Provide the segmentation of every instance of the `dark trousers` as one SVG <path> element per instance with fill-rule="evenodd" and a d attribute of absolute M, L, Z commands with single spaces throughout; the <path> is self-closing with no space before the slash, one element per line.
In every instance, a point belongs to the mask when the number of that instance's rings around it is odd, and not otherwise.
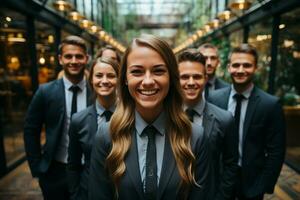
<path fill-rule="evenodd" d="M 237 180 L 233 193 L 232 198 L 231 196 L 230 200 L 263 200 L 264 194 L 260 194 L 254 197 L 249 198 L 244 196 L 242 186 L 243 188 L 242 181 L 242 177 L 241 168 L 239 168 L 237 175 Z"/>
<path fill-rule="evenodd" d="M 66 164 L 61 163 L 53 160 L 47 172 L 39 177 L 39 184 L 42 191 L 43 196 L 45 200 L 66 200 L 70 199 L 70 197 L 68 187 L 67 177 L 66 168 Z"/>

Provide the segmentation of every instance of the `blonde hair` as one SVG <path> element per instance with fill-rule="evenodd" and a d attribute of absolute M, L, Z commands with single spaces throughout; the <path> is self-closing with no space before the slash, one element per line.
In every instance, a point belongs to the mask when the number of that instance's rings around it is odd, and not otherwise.
<path fill-rule="evenodd" d="M 132 136 L 135 126 L 135 103 L 129 92 L 126 82 L 127 60 L 128 56 L 133 49 L 140 46 L 146 47 L 154 50 L 162 57 L 168 69 L 170 78 L 170 87 L 167 95 L 164 101 L 164 106 L 166 113 L 166 133 L 170 142 L 180 176 L 182 180 L 181 183 L 184 188 L 188 188 L 193 184 L 197 184 L 194 178 L 194 169 L 195 157 L 191 148 L 191 136 L 192 134 L 190 121 L 186 116 L 183 110 L 183 100 L 179 80 L 179 74 L 175 56 L 168 44 L 164 41 L 154 36 L 148 35 L 143 35 L 145 36 L 133 40 L 130 46 L 126 51 L 123 57 L 120 72 L 118 90 L 120 100 L 115 111 L 110 124 L 110 131 L 112 142 L 112 148 L 106 160 L 106 166 L 116 187 L 117 188 L 123 174 L 125 173 L 126 167 L 124 160 L 127 153 L 131 145 Z"/>

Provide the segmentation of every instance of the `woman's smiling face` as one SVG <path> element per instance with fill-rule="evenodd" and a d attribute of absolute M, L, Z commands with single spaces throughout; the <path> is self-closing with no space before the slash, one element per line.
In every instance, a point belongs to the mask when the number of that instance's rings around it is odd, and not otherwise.
<path fill-rule="evenodd" d="M 135 46 L 129 54 L 128 56 L 127 63 L 126 81 L 130 95 L 131 95 L 135 102 L 136 109 L 140 114 L 145 113 L 160 113 L 163 107 L 163 102 L 168 93 L 170 85 L 170 81 L 169 72 L 167 67 L 164 61 L 160 55 L 154 50 L 148 47 L 142 46 Z"/>

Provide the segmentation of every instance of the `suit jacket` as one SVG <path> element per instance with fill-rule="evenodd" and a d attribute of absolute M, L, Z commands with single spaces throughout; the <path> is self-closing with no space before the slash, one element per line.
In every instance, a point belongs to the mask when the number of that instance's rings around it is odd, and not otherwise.
<path fill-rule="evenodd" d="M 228 199 L 231 197 L 236 181 L 236 176 L 238 168 L 238 133 L 234 129 L 234 119 L 231 113 L 216 106 L 210 103 L 206 102 L 205 107 L 203 113 L 203 124 L 205 136 L 208 138 L 209 150 L 209 161 L 210 166 L 208 190 L 208 195 L 207 200 Z"/>
<path fill-rule="evenodd" d="M 272 193 L 283 164 L 285 152 L 285 122 L 282 108 L 277 97 L 268 94 L 256 87 L 254 87 L 250 96 L 245 118 L 243 140 L 243 145 L 242 168 L 241 167 L 242 178 L 241 182 L 244 195 L 249 198 L 265 193 Z M 209 98 L 211 102 L 224 109 L 227 109 L 231 87 L 229 87 L 213 92 Z"/>
<path fill-rule="evenodd" d="M 118 199 L 122 200 L 133 199 L 145 199 L 143 190 L 138 161 L 138 157 L 136 139 L 136 133 L 133 131 L 131 146 L 125 158 L 126 171 L 120 181 L 118 189 L 118 197 L 117 199 L 114 186 L 105 167 L 105 160 L 111 149 L 111 142 L 108 125 L 105 125 L 100 127 L 98 134 L 97 134 L 93 148 L 91 159 L 89 187 L 89 200 L 95 200 L 99 199 L 104 200 Z M 207 144 L 204 136 L 202 127 L 193 124 L 193 133 L 191 141 L 192 149 L 196 158 L 195 167 L 195 179 L 201 186 L 200 188 L 195 186 L 192 187 L 189 194 L 189 199 L 205 199 L 205 190 L 207 182 L 208 159 L 207 154 Z M 160 183 L 159 182 L 157 200 L 182 199 L 179 185 L 181 180 L 171 148 L 168 137 L 166 137 L 165 144 L 164 153 Z"/>
<path fill-rule="evenodd" d="M 219 78 L 216 78 L 215 81 L 215 90 L 220 89 L 225 87 L 229 87 L 230 85 L 230 84 L 226 82 Z"/>
<path fill-rule="evenodd" d="M 69 157 L 67 170 L 68 174 L 68 181 L 71 195 L 71 199 L 88 199 L 88 178 L 89 174 L 90 158 L 92 146 L 93 141 L 96 134 L 98 125 L 97 122 L 97 112 L 94 104 L 87 108 L 73 115 L 70 125 L 69 134 L 69 144 L 68 153 Z M 82 159 L 84 155 L 84 164 L 82 164 Z"/>
<path fill-rule="evenodd" d="M 25 149 L 30 169 L 33 177 L 38 177 L 41 173 L 46 173 L 49 167 L 56 150 L 59 141 L 62 134 L 65 118 L 65 112 L 66 108 L 65 101 L 65 95 L 63 79 L 58 79 L 45 84 L 41 85 L 36 92 L 32 100 L 28 109 L 27 114 L 25 118 L 24 131 L 24 139 Z M 43 125 L 45 125 L 45 134 L 46 142 L 42 149 L 40 138 Z M 87 87 L 87 103 L 90 104 L 89 97 L 90 91 Z"/>

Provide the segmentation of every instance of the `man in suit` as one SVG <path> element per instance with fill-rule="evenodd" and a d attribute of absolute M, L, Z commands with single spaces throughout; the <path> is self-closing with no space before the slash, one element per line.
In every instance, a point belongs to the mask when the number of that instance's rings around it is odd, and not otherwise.
<path fill-rule="evenodd" d="M 239 163 L 240 169 L 238 175 L 238 181 L 235 189 L 236 191 L 232 199 L 237 198 L 241 200 L 262 200 L 265 193 L 272 193 L 283 164 L 285 152 L 285 126 L 283 112 L 278 98 L 266 93 L 254 85 L 253 80 L 257 67 L 258 56 L 256 50 L 248 44 L 242 44 L 233 50 L 229 57 L 228 71 L 231 76 L 233 84 L 229 87 L 216 91 L 210 95 L 209 100 L 216 105 L 233 113 L 235 118 L 236 129 L 239 133 Z"/>
<path fill-rule="evenodd" d="M 88 98 L 90 93 L 84 76 L 84 70 L 88 61 L 87 48 L 85 42 L 82 38 L 75 36 L 69 36 L 64 39 L 59 47 L 59 61 L 64 70 L 64 74 L 63 78 L 41 85 L 35 94 L 28 109 L 24 126 L 24 137 L 25 149 L 30 169 L 33 177 L 38 177 L 40 186 L 45 199 L 69 199 L 66 171 L 68 140 L 68 132 L 70 121 L 72 114 L 85 108 L 90 104 Z M 45 143 L 42 148 L 41 141 L 42 127 L 45 127 Z"/>
<path fill-rule="evenodd" d="M 199 48 L 200 53 L 203 54 L 206 60 L 206 65 L 205 63 L 206 68 L 206 72 L 208 77 L 208 80 L 205 86 L 205 97 L 207 97 L 209 96 L 209 92 L 229 86 L 230 85 L 221 79 L 216 77 L 215 73 L 217 69 L 217 68 L 220 64 L 220 61 L 218 53 L 218 48 L 213 45 L 209 43 L 203 43 Z"/>
<path fill-rule="evenodd" d="M 238 168 L 237 162 L 238 158 L 238 153 L 237 149 L 238 141 L 238 136 L 234 129 L 234 120 L 231 113 L 209 103 L 202 97 L 202 93 L 206 82 L 207 82 L 207 76 L 205 66 L 205 57 L 196 49 L 188 49 L 180 54 L 178 57 L 179 70 L 180 76 L 180 82 L 184 96 L 186 111 L 191 121 L 195 123 L 203 126 L 205 135 L 208 139 L 209 157 L 209 165 L 210 171 L 208 175 L 209 179 L 208 189 L 207 187 L 208 200 L 221 200 L 230 198 L 234 187 Z"/>

